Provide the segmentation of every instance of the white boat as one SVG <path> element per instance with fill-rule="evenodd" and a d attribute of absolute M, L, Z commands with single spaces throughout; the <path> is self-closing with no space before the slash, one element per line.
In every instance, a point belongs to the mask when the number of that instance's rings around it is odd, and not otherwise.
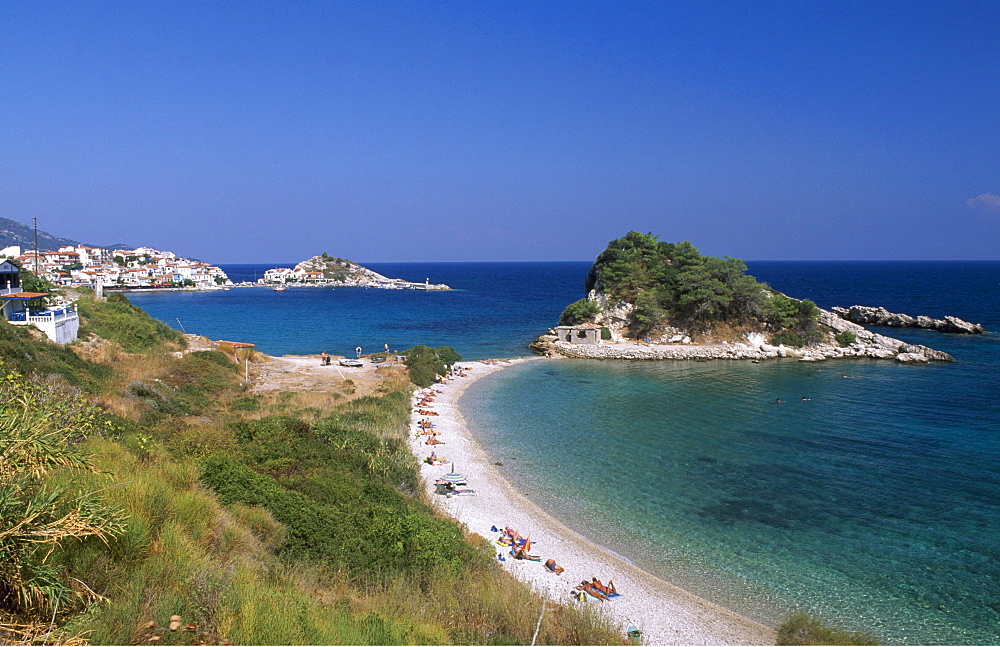
<path fill-rule="evenodd" d="M 364 362 L 360 359 L 352 359 L 346 358 L 340 360 L 339 363 L 341 366 L 350 367 L 362 367 Z"/>
<path fill-rule="evenodd" d="M 287 289 L 288 288 L 284 286 L 281 286 L 273 288 L 273 291 L 280 292 L 286 291 Z"/>

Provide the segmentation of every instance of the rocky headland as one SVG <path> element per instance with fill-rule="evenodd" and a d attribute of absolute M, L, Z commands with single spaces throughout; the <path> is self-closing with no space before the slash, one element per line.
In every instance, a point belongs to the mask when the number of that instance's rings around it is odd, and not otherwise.
<path fill-rule="evenodd" d="M 906 363 L 954 360 L 949 354 L 872 332 L 836 312 L 820 309 L 812 300 L 792 298 L 747 275 L 745 262 L 729 257 L 720 258 L 702 255 L 690 242 L 670 243 L 660 241 L 655 235 L 632 231 L 622 238 L 611 241 L 592 266 L 585 283 L 586 297 L 566 306 L 556 327 L 530 345 L 534 351 L 574 357 L 647 360 L 670 359 L 680 360 L 796 358 L 803 361 L 849 358 L 889 359 Z M 974 332 L 975 326 L 949 316 L 940 329 Z M 900 316 L 875 309 L 875 321 L 907 321 Z M 865 323 L 872 323 L 867 312 L 856 306 L 843 314 L 855 313 Z M 911 318 L 931 326 L 931 318 Z"/>
<path fill-rule="evenodd" d="M 358 287 L 390 289 L 451 290 L 447 284 L 432 284 L 428 279 L 422 283 L 384 276 L 370 269 L 348 260 L 323 253 L 300 262 L 293 268 L 273 268 L 266 271 L 263 278 L 258 280 L 258 284 L 265 285 L 273 284 L 305 286 Z"/>
<path fill-rule="evenodd" d="M 833 307 L 832 311 L 844 319 L 857 324 L 865 324 L 901 328 L 918 328 L 958 334 L 983 334 L 988 331 L 980 324 L 974 324 L 953 316 L 947 316 L 942 319 L 936 319 L 926 316 L 914 316 L 898 313 L 892 313 L 881 307 L 873 307 L 854 305 L 849 308 Z"/>
<path fill-rule="evenodd" d="M 560 340 L 553 329 L 541 336 L 530 346 L 535 352 L 544 353 L 550 352 L 569 357 L 597 359 L 660 360 L 707 360 L 720 359 L 756 361 L 783 358 L 796 358 L 802 361 L 821 361 L 831 359 L 854 358 L 888 359 L 904 363 L 924 363 L 934 361 L 955 361 L 950 354 L 921 345 L 910 344 L 894 338 L 874 333 L 831 312 L 820 309 L 819 324 L 827 328 L 831 336 L 847 331 L 854 333 L 855 341 L 847 346 L 828 343 L 818 343 L 801 348 L 767 343 L 767 336 L 760 332 L 748 332 L 742 341 L 721 341 L 713 343 L 689 343 L 691 338 L 682 332 L 673 333 L 670 338 L 647 342 L 632 341 L 623 338 L 598 344 L 579 344 Z"/>

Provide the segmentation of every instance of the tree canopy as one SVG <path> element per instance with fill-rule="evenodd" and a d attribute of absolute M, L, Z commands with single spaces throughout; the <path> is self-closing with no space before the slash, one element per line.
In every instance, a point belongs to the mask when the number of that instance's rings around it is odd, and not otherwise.
<path fill-rule="evenodd" d="M 586 281 L 587 292 L 595 290 L 614 300 L 634 304 L 633 327 L 638 334 L 648 332 L 667 319 L 685 325 L 706 328 L 717 322 L 736 324 L 760 323 L 769 324 L 776 329 L 806 329 L 814 324 L 818 311 L 812 302 L 791 299 L 774 291 L 747 274 L 745 261 L 727 256 L 720 258 L 702 255 L 694 245 L 687 241 L 676 243 L 661 242 L 656 235 L 631 231 L 622 238 L 611 241 L 592 266 Z M 577 301 L 565 310 L 561 321 L 577 323 L 598 313 Z"/>

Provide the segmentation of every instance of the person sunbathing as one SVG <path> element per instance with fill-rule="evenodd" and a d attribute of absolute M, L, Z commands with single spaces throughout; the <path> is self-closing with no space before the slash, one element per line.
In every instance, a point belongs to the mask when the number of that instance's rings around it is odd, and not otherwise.
<path fill-rule="evenodd" d="M 602 601 L 607 601 L 610 599 L 604 593 L 594 587 L 592 583 L 583 580 L 580 585 L 576 587 L 577 590 L 584 591 L 596 598 Z"/>
<path fill-rule="evenodd" d="M 617 593 L 612 580 L 610 580 L 606 586 L 599 580 L 594 576 L 592 579 L 592 585 L 598 590 L 608 595 Z"/>
<path fill-rule="evenodd" d="M 546 569 L 558 575 L 563 573 L 565 569 L 557 564 L 554 559 L 550 559 L 546 560 L 545 565 Z"/>
<path fill-rule="evenodd" d="M 425 444 L 430 445 L 436 445 L 445 444 L 444 442 L 438 439 L 437 439 L 435 435 L 432 435 L 426 442 Z"/>
<path fill-rule="evenodd" d="M 530 555 L 527 551 L 526 547 L 523 545 L 516 548 L 513 555 L 515 559 L 530 560 L 534 560 L 539 558 L 534 555 Z"/>

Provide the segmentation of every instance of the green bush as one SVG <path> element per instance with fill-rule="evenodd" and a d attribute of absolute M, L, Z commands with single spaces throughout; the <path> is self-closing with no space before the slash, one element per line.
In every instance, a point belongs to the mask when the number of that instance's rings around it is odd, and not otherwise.
<path fill-rule="evenodd" d="M 261 401 L 259 396 L 240 396 L 233 401 L 230 406 L 235 411 L 244 411 L 251 412 L 260 410 L 261 406 Z"/>
<path fill-rule="evenodd" d="M 433 348 L 422 345 L 418 345 L 403 352 L 406 357 L 405 363 L 410 373 L 410 380 L 419 387 L 427 387 L 434 383 L 437 376 L 446 374 L 449 368 L 457 362 L 461 360 L 461 356 L 451 347 L 445 346 Z"/>
<path fill-rule="evenodd" d="M 857 632 L 853 633 L 827 627 L 818 620 L 805 614 L 795 614 L 789 618 L 778 627 L 778 645 L 879 645 L 878 640 L 874 635 L 864 632 Z"/>
<path fill-rule="evenodd" d="M 572 326 L 591 321 L 593 317 L 601 312 L 600 306 L 595 302 L 585 298 L 569 304 L 560 315 L 559 325 Z"/>
<path fill-rule="evenodd" d="M 847 347 L 853 345 L 857 339 L 855 333 L 848 330 L 839 332 L 835 337 L 835 339 L 841 347 Z"/>
<path fill-rule="evenodd" d="M 601 339 L 607 341 L 612 339 L 612 335 L 610 329 L 606 327 L 601 327 Z"/>

